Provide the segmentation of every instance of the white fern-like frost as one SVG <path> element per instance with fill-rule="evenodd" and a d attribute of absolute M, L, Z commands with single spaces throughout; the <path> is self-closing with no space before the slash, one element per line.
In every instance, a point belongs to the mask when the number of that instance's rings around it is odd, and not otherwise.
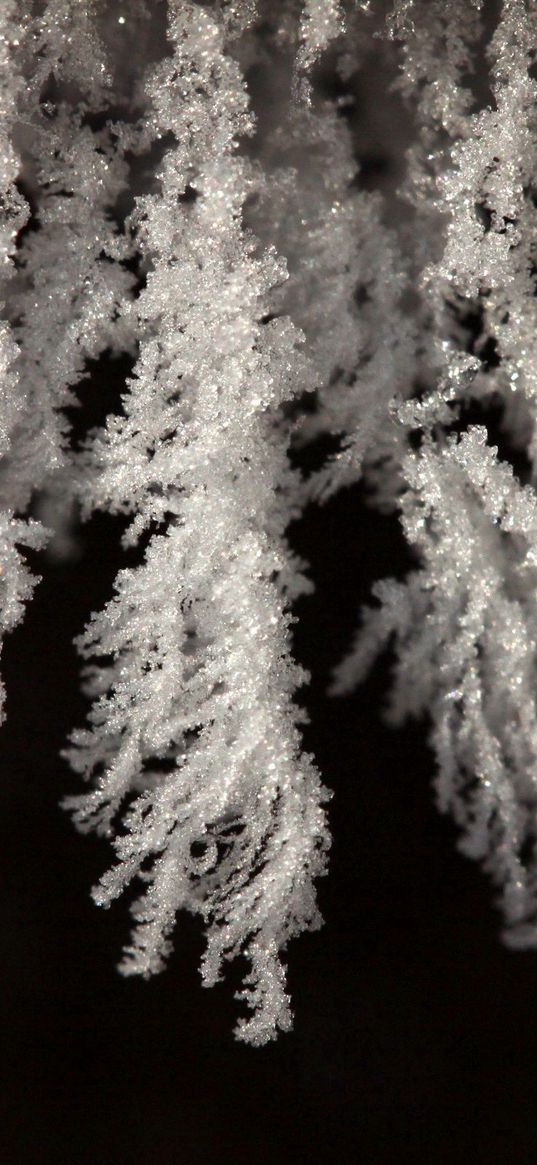
<path fill-rule="evenodd" d="M 241 955 L 249 961 L 237 1034 L 259 1045 L 292 1025 L 283 958 L 290 937 L 319 924 L 314 882 L 327 866 L 326 790 L 302 742 L 304 672 L 291 656 L 293 601 L 313 585 L 286 540 L 289 522 L 360 481 L 370 504 L 398 516 L 415 565 L 406 577 L 379 581 L 333 687 L 348 692 L 386 646 L 396 657 L 388 718 L 423 717 L 437 762 L 437 800 L 459 825 L 461 849 L 482 862 L 496 886 L 511 946 L 536 946 L 537 526 L 535 475 L 537 250 L 536 12 L 528 0 L 281 0 L 172 0 L 155 6 L 139 0 L 118 10 L 100 0 L 3 0 L 0 16 L 0 638 L 19 623 L 35 583 L 26 560 L 49 536 L 31 514 L 50 515 L 67 549 L 74 505 L 87 520 L 98 510 L 121 519 L 125 559 L 108 604 L 92 615 L 78 642 L 90 705 L 86 726 L 74 731 L 68 758 L 88 787 L 66 799 L 79 827 L 110 836 L 117 858 L 93 893 L 106 906 L 134 880 L 141 890 L 121 970 L 148 976 L 164 967 L 179 911 L 200 915 L 207 935 L 203 982 L 214 984 L 227 961 Z M 120 355 L 132 361 L 119 404 L 108 400 L 100 370 Z M 94 402 L 99 424 L 73 427 L 74 409 Z"/>

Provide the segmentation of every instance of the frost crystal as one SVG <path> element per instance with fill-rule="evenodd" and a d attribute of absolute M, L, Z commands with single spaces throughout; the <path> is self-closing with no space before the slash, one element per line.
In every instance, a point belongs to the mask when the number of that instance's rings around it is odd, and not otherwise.
<path fill-rule="evenodd" d="M 29 216 L 28 205 L 15 184 L 20 168 L 20 160 L 13 146 L 13 132 L 24 83 L 13 51 L 18 45 L 16 4 L 7 2 L 0 13 L 0 58 L 1 62 L 0 103 L 0 296 L 5 301 L 7 284 L 12 274 L 13 255 L 17 233 L 24 227 Z M 35 581 L 26 567 L 19 548 L 23 546 L 37 548 L 44 542 L 44 533 L 35 522 L 29 523 L 16 519 L 10 497 L 4 494 L 0 500 L 0 651 L 3 633 L 11 630 L 22 619 L 24 602 L 30 597 Z M 4 464 L 12 451 L 14 436 L 23 403 L 23 396 L 17 368 L 19 351 L 8 323 L 0 320 L 0 465 Z M 0 680 L 0 721 L 4 719 L 4 688 Z"/>
<path fill-rule="evenodd" d="M 251 132 L 246 94 L 236 63 L 226 54 L 223 28 L 203 10 L 185 3 L 171 8 L 169 34 L 176 52 L 158 67 L 149 83 L 155 133 L 174 136 L 160 171 L 161 194 L 139 199 L 133 218 L 140 245 L 153 265 L 134 309 L 142 344 L 121 417 L 111 418 L 92 446 L 95 504 L 134 513 L 129 540 L 157 524 L 140 567 L 119 574 L 114 600 L 91 623 L 80 645 L 85 656 L 113 656 L 114 664 L 93 670 L 90 683 L 96 696 L 90 729 L 75 733 L 72 763 L 87 776 L 100 772 L 95 790 L 71 801 L 79 825 L 108 831 L 126 797 L 125 833 L 115 841 L 119 861 L 94 894 L 105 905 L 138 873 L 149 886 L 133 910 L 137 925 L 121 969 L 148 975 L 162 968 L 177 909 L 201 912 L 208 925 L 203 975 L 209 985 L 219 979 L 222 961 L 244 952 L 252 964 L 243 995 L 254 1014 L 237 1028 L 242 1038 L 258 1044 L 291 1024 L 280 951 L 293 934 L 318 924 L 311 879 L 324 868 L 325 830 L 321 787 L 311 759 L 301 753 L 291 693 L 306 677 L 289 659 L 288 592 L 296 590 L 295 571 L 283 537 L 287 514 L 276 492 L 289 476 L 285 432 L 278 424 L 278 406 L 303 386 L 308 370 L 300 351 L 301 335 L 284 319 L 263 323 L 266 295 L 286 274 L 273 252 L 256 253 L 255 241 L 243 233 L 240 212 L 256 178 L 247 162 L 233 153 L 238 134 Z M 188 188 L 196 197 L 182 203 Z"/>
<path fill-rule="evenodd" d="M 392 638 L 397 661 L 389 715 L 393 723 L 428 712 L 432 721 L 431 742 L 438 761 L 437 791 L 440 808 L 451 810 L 462 831 L 461 848 L 470 856 L 482 859 L 501 889 L 510 943 L 537 942 L 534 928 L 537 906 L 534 865 L 537 792 L 537 710 L 535 700 L 537 661 L 534 647 L 537 625 L 537 501 L 533 489 L 519 487 L 509 467 L 496 461 L 497 450 L 487 445 L 486 429 L 474 427 L 439 450 L 428 443 L 421 453 L 409 455 L 404 468 L 408 489 L 403 498 L 402 517 L 405 533 L 421 564 L 403 583 L 382 582 L 374 590 L 381 607 L 366 612 L 356 647 L 338 670 L 334 690 L 343 692 L 363 674 L 373 656 Z"/>
<path fill-rule="evenodd" d="M 391 33 L 401 41 L 405 72 L 399 85 L 415 109 L 420 133 L 410 152 L 405 193 L 414 208 L 424 241 L 415 256 L 423 322 L 429 327 L 418 393 L 406 402 L 395 398 L 390 411 L 419 452 L 408 452 L 401 465 L 401 521 L 420 566 L 403 582 L 383 582 L 374 587 L 380 607 L 365 612 L 354 647 L 337 670 L 333 691 L 345 691 L 364 674 L 377 652 L 390 643 L 397 659 L 390 711 L 392 721 L 425 714 L 431 724 L 430 739 L 438 761 L 437 791 L 440 808 L 451 811 L 461 830 L 461 849 L 484 864 L 498 886 L 510 945 L 537 945 L 536 765 L 535 494 L 533 484 L 520 485 L 481 425 L 463 430 L 471 401 L 502 403 L 502 423 L 512 442 L 534 460 L 533 336 L 535 329 L 535 85 L 531 71 L 535 55 L 535 16 L 522 0 L 505 0 L 495 28 L 487 11 L 479 21 L 480 6 L 408 1 L 392 12 Z M 480 38 L 486 37 L 492 105 L 479 106 L 479 94 L 471 79 Z M 448 435 L 455 422 L 461 435 Z"/>

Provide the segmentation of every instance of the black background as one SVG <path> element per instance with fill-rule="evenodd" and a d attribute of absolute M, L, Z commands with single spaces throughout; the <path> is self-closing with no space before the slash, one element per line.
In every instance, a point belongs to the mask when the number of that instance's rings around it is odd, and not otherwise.
<path fill-rule="evenodd" d="M 306 740 L 334 794 L 330 809 L 334 839 L 330 873 L 318 887 L 326 926 L 289 947 L 289 975 L 296 1016 L 294 1032 L 259 1050 L 239 1045 L 230 1034 L 239 1007 L 232 997 L 242 970 L 237 966 L 223 986 L 203 991 L 197 970 L 202 947 L 200 927 L 187 916 L 178 921 L 175 953 L 166 972 L 149 982 L 122 979 L 113 969 L 129 927 L 125 902 L 101 912 L 89 900 L 89 888 L 110 861 L 107 844 L 77 834 L 57 803 L 77 783 L 58 754 L 70 729 L 84 714 L 72 639 L 91 611 L 108 599 L 117 565 L 117 525 L 99 517 L 84 529 L 83 552 L 75 563 L 40 562 L 43 578 L 24 623 L 6 642 L 4 657 L 9 716 L 1 737 L 2 910 L 2 1165 L 135 1165 L 139 1163 L 291 1165 L 490 1162 L 523 1165 L 537 1161 L 537 955 L 512 953 L 501 947 L 490 888 L 480 871 L 456 852 L 454 827 L 436 813 L 431 787 L 432 765 L 420 724 L 396 733 L 384 728 L 379 714 L 390 662 L 384 660 L 353 699 L 329 699 L 323 694 L 330 670 L 344 649 L 372 580 L 406 567 L 398 521 L 373 514 L 355 488 L 307 515 L 293 530 L 294 546 L 310 560 L 318 592 L 301 602 L 295 649 L 314 677 L 306 698 L 312 717 Z"/>

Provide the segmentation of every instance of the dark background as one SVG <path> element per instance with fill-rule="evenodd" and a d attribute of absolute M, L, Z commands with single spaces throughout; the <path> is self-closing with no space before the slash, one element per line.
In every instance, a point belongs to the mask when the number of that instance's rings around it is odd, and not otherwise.
<path fill-rule="evenodd" d="M 433 763 L 424 745 L 423 725 L 392 733 L 379 717 L 390 661 L 384 661 L 354 699 L 332 700 L 323 695 L 330 669 L 344 649 L 372 580 L 406 567 L 398 521 L 372 513 L 354 488 L 319 510 L 311 509 L 293 531 L 294 546 L 310 560 L 318 592 L 301 603 L 295 650 L 314 676 L 307 697 L 312 719 L 306 738 L 334 795 L 330 810 L 334 838 L 330 874 L 318 887 L 326 926 L 293 942 L 289 950 L 289 975 L 296 1016 L 294 1032 L 257 1051 L 234 1042 L 231 1033 L 239 1005 L 232 998 L 242 970 L 238 965 L 222 986 L 203 991 L 197 969 L 202 948 L 201 927 L 189 917 L 181 917 L 169 970 L 149 982 L 122 979 L 113 969 L 129 927 L 125 902 L 101 912 L 91 902 L 88 889 L 111 860 L 107 844 L 77 834 L 57 803 L 77 783 L 58 755 L 70 728 L 84 717 L 72 636 L 109 596 L 118 562 L 116 524 L 98 517 L 84 531 L 83 552 L 75 563 L 40 562 L 43 578 L 23 624 L 5 644 L 3 671 L 8 685 L 8 720 L 1 733 L 2 909 L 2 1165 L 219 1165 L 321 1165 L 325 1162 L 388 1165 L 480 1162 L 523 1165 L 537 1161 L 537 955 L 507 952 L 498 941 L 499 922 L 485 876 L 455 850 L 455 830 L 436 812 L 431 786 Z"/>

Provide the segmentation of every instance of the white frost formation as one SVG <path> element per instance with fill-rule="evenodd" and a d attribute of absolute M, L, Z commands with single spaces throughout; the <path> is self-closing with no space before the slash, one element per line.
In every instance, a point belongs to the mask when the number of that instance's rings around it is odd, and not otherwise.
<path fill-rule="evenodd" d="M 215 983 L 226 960 L 245 955 L 250 965 L 241 996 L 251 1013 L 237 1024 L 239 1038 L 259 1045 L 292 1025 L 281 955 L 291 937 L 320 923 L 313 882 L 326 868 L 325 791 L 312 759 L 302 751 L 295 693 L 308 679 L 290 655 L 292 602 L 311 585 L 286 542 L 286 527 L 303 507 L 363 478 L 374 505 L 398 513 L 417 565 L 405 579 L 379 582 L 347 658 L 338 666 L 333 690 L 347 691 L 387 645 L 396 658 L 390 717 L 425 716 L 438 765 L 437 799 L 460 826 L 462 849 L 482 861 L 497 886 L 511 945 L 537 946 L 537 603 L 536 400 L 537 14 L 525 0 L 281 0 L 171 0 L 153 7 L 139 0 L 117 9 L 98 0 L 3 0 L 0 16 L 0 303 L 0 633 L 18 623 L 34 585 L 20 548 L 40 549 L 48 533 L 27 514 L 36 494 L 65 509 L 76 498 L 86 519 L 98 510 L 121 516 L 139 564 L 119 571 L 112 600 L 91 618 L 79 641 L 91 704 L 87 726 L 74 731 L 68 757 L 89 788 L 66 799 L 79 827 L 111 836 L 117 860 L 93 893 L 106 906 L 135 878 L 143 884 L 122 971 L 150 975 L 165 963 L 178 910 L 200 914 L 207 930 L 204 983 Z M 118 411 L 76 445 L 69 432 L 77 386 L 100 361 L 122 354 L 134 361 Z M 289 453 L 321 438 L 330 452 L 306 481 Z M 400 177 L 375 177 L 375 160 L 383 151 Z M 402 133 L 395 141 L 388 112 L 395 101 Z"/>
<path fill-rule="evenodd" d="M 119 862 L 96 890 L 96 900 L 106 905 L 141 868 L 149 889 L 133 909 L 137 925 L 122 967 L 125 973 L 149 974 L 161 968 L 178 908 L 200 911 L 207 923 L 208 944 L 203 973 L 208 985 L 219 978 L 222 960 L 244 952 L 252 964 L 243 994 L 255 1014 L 237 1030 L 246 1039 L 258 1044 L 291 1022 L 279 952 L 293 934 L 318 923 L 311 878 L 323 870 L 326 831 L 320 783 L 310 758 L 301 754 L 291 693 L 305 677 L 289 658 L 288 601 L 300 585 L 283 538 L 288 512 L 278 499 L 278 488 L 289 476 L 285 434 L 274 418 L 280 404 L 303 387 L 311 373 L 300 352 L 301 334 L 282 318 L 263 324 L 266 295 L 286 274 L 273 252 L 256 255 L 256 242 L 241 230 L 241 208 L 256 179 L 247 161 L 236 154 L 237 134 L 251 132 L 247 98 L 237 65 L 224 52 L 224 27 L 195 4 L 171 6 L 169 36 L 176 49 L 155 71 L 149 82 L 155 135 L 174 135 L 160 170 L 161 193 L 139 199 L 134 216 L 140 248 L 152 258 L 152 270 L 134 306 L 141 349 L 120 417 L 113 417 L 92 445 L 94 505 L 135 514 L 128 540 L 157 524 L 140 567 L 119 574 L 114 600 L 91 623 L 80 644 L 85 655 L 112 655 L 114 663 L 97 671 L 92 682 L 97 696 L 89 730 L 76 733 L 72 763 L 87 776 L 101 771 L 95 790 L 72 801 L 79 826 L 109 830 L 116 811 L 132 790 L 124 820 L 127 832 L 115 841 Z"/>

